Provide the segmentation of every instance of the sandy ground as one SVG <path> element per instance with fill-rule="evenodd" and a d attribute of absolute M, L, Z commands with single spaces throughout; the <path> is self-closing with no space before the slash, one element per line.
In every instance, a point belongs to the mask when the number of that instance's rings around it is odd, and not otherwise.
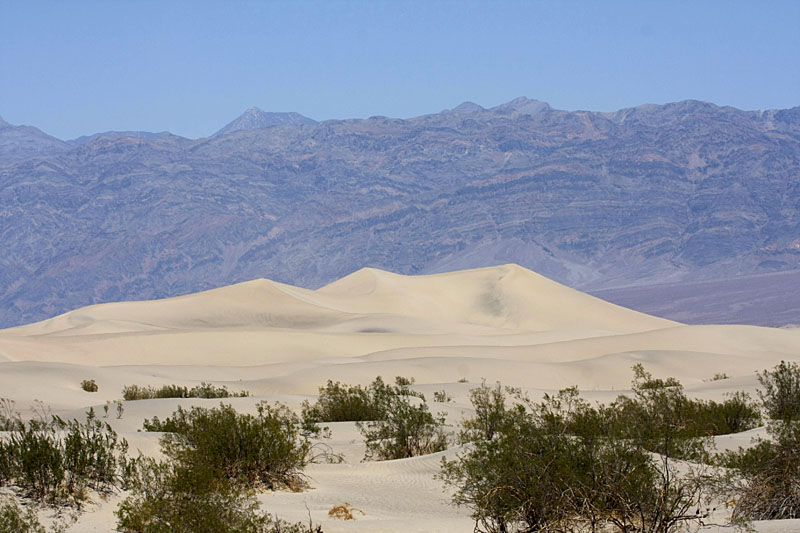
<path fill-rule="evenodd" d="M 523 388 L 534 397 L 576 384 L 589 400 L 608 401 L 630 388 L 632 364 L 641 363 L 656 376 L 673 376 L 682 381 L 691 395 L 718 400 L 734 390 L 755 391 L 757 371 L 773 367 L 781 360 L 800 360 L 800 329 L 778 329 L 747 326 L 689 326 L 625 309 L 563 286 L 515 265 L 411 278 L 366 268 L 313 292 L 263 279 L 166 300 L 104 304 L 79 309 L 43 322 L 0 331 L 0 397 L 11 398 L 26 415 L 45 406 L 61 416 L 79 416 L 92 405 L 101 414 L 104 403 L 120 399 L 123 385 L 194 385 L 204 381 L 250 391 L 251 397 L 225 400 L 242 410 L 252 410 L 259 400 L 281 401 L 296 409 L 329 379 L 365 384 L 380 375 L 389 380 L 398 375 L 416 378 L 415 388 L 431 399 L 433 391 L 446 390 L 453 402 L 432 404 L 433 411 L 444 410 L 453 426 L 470 413 L 469 390 L 484 380 Z M 435 477 L 442 454 L 380 463 L 362 463 L 364 446 L 354 424 L 333 424 L 333 437 L 328 443 L 346 458 L 345 464 L 308 466 L 310 489 L 301 493 L 279 492 L 260 495 L 265 509 L 287 520 L 307 520 L 308 514 L 328 532 L 470 532 L 473 526 L 468 510 L 452 507 L 441 483 Z M 108 420 L 136 449 L 150 455 L 158 452 L 157 435 L 138 432 L 144 417 L 167 416 L 180 404 L 217 405 L 215 400 L 151 400 L 125 403 L 121 420 L 112 413 Z M 118 495 L 93 504 L 70 531 L 112 531 Z M 363 511 L 355 522 L 328 519 L 329 508 L 346 502 Z M 759 532 L 800 531 L 800 520 L 757 524 Z M 748 444 L 751 434 L 720 438 L 720 447 Z M 87 393 L 79 388 L 83 379 L 95 379 L 99 392 Z M 730 379 L 711 380 L 717 373 L 725 373 Z"/>

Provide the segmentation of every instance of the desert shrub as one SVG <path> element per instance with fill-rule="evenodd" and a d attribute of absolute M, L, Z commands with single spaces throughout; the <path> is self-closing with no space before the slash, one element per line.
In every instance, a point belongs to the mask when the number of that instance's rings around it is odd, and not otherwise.
<path fill-rule="evenodd" d="M 615 433 L 616 437 L 633 439 L 649 451 L 681 459 L 708 462 L 707 443 L 702 440 L 707 437 L 743 431 L 758 426 L 761 420 L 758 407 L 746 393 L 737 393 L 720 402 L 696 400 L 687 397 L 681 384 L 673 378 L 656 379 L 640 365 L 634 365 L 633 397 L 621 396 L 612 404 L 611 415 L 616 418 Z"/>
<path fill-rule="evenodd" d="M 484 381 L 479 388 L 470 390 L 470 400 L 476 412 L 474 417 L 463 421 L 459 439 L 461 443 L 478 441 L 482 439 L 490 442 L 495 434 L 506 421 L 507 412 L 505 403 L 506 397 L 499 383 L 492 387 L 488 387 Z"/>
<path fill-rule="evenodd" d="M 298 416 L 284 406 L 277 404 L 273 406 L 261 401 L 257 407 L 257 415 L 237 413 L 230 405 L 221 404 L 218 408 L 193 407 L 187 411 L 180 407 L 173 414 L 162 422 L 157 417 L 144 421 L 144 428 L 148 431 L 166 432 L 161 441 L 162 449 L 166 455 L 184 467 L 211 471 L 235 484 L 250 487 L 261 485 L 271 488 L 282 486 L 296 486 L 301 482 L 300 471 L 305 465 L 310 448 L 309 442 L 300 435 L 301 428 Z"/>
<path fill-rule="evenodd" d="M 758 391 L 763 410 L 772 419 L 766 428 L 770 439 L 756 439 L 751 447 L 728 452 L 721 456 L 721 462 L 735 473 L 727 479 L 727 487 L 736 503 L 733 516 L 742 520 L 766 520 L 800 518 L 800 365 L 782 362 L 770 371 L 764 370 L 759 376 L 759 380 L 764 389 Z"/>
<path fill-rule="evenodd" d="M 12 501 L 0 503 L 0 533 L 46 533 L 45 529 L 38 520 L 36 509 L 30 506 L 24 509 Z"/>
<path fill-rule="evenodd" d="M 711 401 L 706 403 L 709 417 L 713 425 L 715 435 L 737 433 L 758 427 L 762 423 L 759 406 L 752 401 L 748 394 L 741 391 L 738 391 L 728 396 L 721 404 Z"/>
<path fill-rule="evenodd" d="M 446 436 L 443 430 L 444 418 L 431 415 L 423 395 L 410 389 L 414 378 L 396 377 L 394 385 L 387 385 L 379 375 L 369 386 L 347 385 L 329 380 L 325 386 L 319 388 L 319 398 L 313 405 L 305 401 L 302 410 L 303 429 L 307 432 L 313 431 L 313 427 L 319 422 L 356 421 L 366 440 L 367 448 L 366 458 L 391 459 L 410 457 L 446 449 Z M 419 403 L 413 404 L 411 398 L 416 398 Z"/>
<path fill-rule="evenodd" d="M 444 390 L 440 390 L 433 393 L 434 401 L 441 403 L 446 403 L 452 401 L 452 397 Z"/>
<path fill-rule="evenodd" d="M 99 491 L 108 491 L 119 482 L 119 470 L 125 459 L 128 444 L 124 439 L 120 441 L 111 427 L 97 419 L 91 409 L 87 412 L 85 423 L 78 420 L 65 421 L 55 415 L 50 421 L 34 420 L 27 422 L 17 419 L 14 430 L 9 433 L 8 438 L 0 442 L 0 484 L 17 486 L 27 495 L 41 502 L 60 503 L 83 500 L 87 487 Z"/>
<path fill-rule="evenodd" d="M 321 533 L 321 528 L 283 522 L 259 510 L 259 505 L 253 494 L 240 485 L 233 483 L 209 465 L 193 463 L 189 465 L 174 461 L 158 462 L 150 458 L 139 458 L 129 478 L 130 495 L 117 508 L 117 530 L 132 533 Z"/>
<path fill-rule="evenodd" d="M 245 397 L 249 396 L 249 391 L 230 392 L 225 386 L 217 387 L 209 383 L 203 382 L 199 385 L 191 388 L 172 384 L 163 386 L 158 388 L 151 386 L 146 387 L 135 385 L 124 386 L 122 391 L 123 399 L 128 401 L 154 399 L 173 398 L 193 398 L 216 399 L 234 397 Z"/>
<path fill-rule="evenodd" d="M 6 398 L 0 398 L 0 431 L 11 431 L 17 429 L 18 425 L 20 421 L 19 414 L 16 410 L 14 401 Z"/>
<path fill-rule="evenodd" d="M 716 381 L 725 380 L 731 378 L 727 374 L 723 372 L 724 373 L 717 373 L 712 376 L 709 381 Z"/>
<path fill-rule="evenodd" d="M 407 458 L 442 451 L 447 448 L 447 436 L 444 430 L 445 419 L 443 415 L 432 416 L 424 400 L 414 405 L 407 395 L 398 394 L 390 398 L 385 419 L 366 422 L 357 422 L 357 426 L 365 438 L 366 448 L 365 459 L 385 460 Z"/>
<path fill-rule="evenodd" d="M 99 390 L 97 385 L 94 379 L 90 379 L 92 380 L 83 380 L 81 383 L 81 387 L 84 391 L 89 392 L 96 392 Z"/>
<path fill-rule="evenodd" d="M 302 416 L 306 424 L 312 424 L 322 422 L 357 421 L 367 421 L 384 420 L 387 416 L 387 410 L 396 396 L 415 396 L 424 400 L 424 396 L 411 390 L 410 387 L 414 382 L 413 378 L 396 377 L 395 386 L 387 385 L 379 375 L 367 388 L 359 385 L 348 385 L 329 380 L 325 386 L 319 388 L 319 397 L 313 405 L 306 401 L 302 408 Z"/>
<path fill-rule="evenodd" d="M 786 422 L 800 420 L 800 367 L 797 363 L 781 361 L 772 371 L 765 370 L 757 377 L 763 388 L 758 393 L 764 409 L 769 418 Z"/>
<path fill-rule="evenodd" d="M 707 513 L 701 504 L 710 493 L 704 467 L 684 467 L 684 472 L 677 472 L 675 454 L 705 457 L 705 440 L 677 435 L 676 408 L 680 407 L 682 390 L 675 380 L 654 380 L 641 369 L 634 379 L 634 397 L 619 399 L 610 406 L 591 406 L 580 398 L 577 388 L 566 389 L 554 396 L 546 395 L 540 403 L 534 403 L 518 390 L 483 385 L 470 393 L 476 415 L 464 423 L 459 437 L 466 447 L 453 461 L 443 460 L 440 478 L 455 489 L 454 502 L 471 508 L 478 532 L 601 530 L 664 532 L 675 531 L 688 524 L 698 524 Z M 650 427 L 646 429 L 633 416 L 646 416 Z"/>

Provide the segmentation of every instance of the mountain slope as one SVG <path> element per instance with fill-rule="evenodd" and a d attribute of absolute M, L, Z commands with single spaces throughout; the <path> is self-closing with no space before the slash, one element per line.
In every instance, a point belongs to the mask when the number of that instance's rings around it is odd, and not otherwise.
<path fill-rule="evenodd" d="M 319 287 L 366 265 L 406 274 L 430 273 L 514 262 L 571 286 L 596 289 L 663 282 L 712 279 L 800 268 L 800 109 L 749 112 L 696 101 L 641 106 L 612 113 L 559 111 L 535 100 L 519 99 L 491 109 L 465 103 L 450 111 L 403 120 L 383 117 L 242 130 L 196 141 L 175 136 L 97 138 L 78 146 L 19 161 L 0 159 L 0 235 L 5 247 L 0 263 L 0 324 L 13 325 L 38 320 L 91 303 L 172 296 L 262 277 L 307 287 Z M 800 300 L 796 291 L 785 291 L 786 298 Z"/>
<path fill-rule="evenodd" d="M 33 157 L 62 152 L 68 149 L 67 143 L 48 135 L 33 126 L 15 126 L 8 123 L 0 117 L 0 165 L 12 163 Z"/>

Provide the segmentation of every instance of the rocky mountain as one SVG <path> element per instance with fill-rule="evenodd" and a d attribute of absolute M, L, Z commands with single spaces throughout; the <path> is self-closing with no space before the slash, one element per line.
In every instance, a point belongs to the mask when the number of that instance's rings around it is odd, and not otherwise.
<path fill-rule="evenodd" d="M 155 133 L 143 131 L 108 131 L 79 137 L 75 139 L 67 141 L 68 144 L 72 146 L 77 146 L 102 138 L 108 138 L 129 137 L 145 139 L 153 139 L 173 135 L 168 132 Z"/>
<path fill-rule="evenodd" d="M 8 123 L 0 116 L 0 165 L 13 163 L 37 156 L 57 153 L 68 150 L 67 143 L 49 135 L 32 126 L 14 126 Z"/>
<path fill-rule="evenodd" d="M 251 107 L 241 115 L 218 131 L 213 136 L 215 137 L 232 133 L 238 131 L 244 131 L 268 128 L 276 126 L 316 124 L 316 121 L 295 112 L 265 112 L 256 107 Z"/>
<path fill-rule="evenodd" d="M 746 111 L 695 101 L 641 106 L 610 113 L 556 111 L 543 102 L 522 98 L 488 110 L 470 102 L 440 113 L 407 119 L 380 117 L 241 129 L 194 141 L 173 135 L 98 137 L 78 145 L 0 159 L 0 233 L 4 252 L 0 259 L 0 325 L 22 324 L 95 302 L 164 297 L 262 277 L 314 288 L 367 265 L 403 273 L 425 273 L 514 262 L 574 287 L 596 290 L 656 283 L 720 279 L 800 268 L 800 107 L 787 110 Z M 788 292 L 800 309 L 800 294 Z"/>

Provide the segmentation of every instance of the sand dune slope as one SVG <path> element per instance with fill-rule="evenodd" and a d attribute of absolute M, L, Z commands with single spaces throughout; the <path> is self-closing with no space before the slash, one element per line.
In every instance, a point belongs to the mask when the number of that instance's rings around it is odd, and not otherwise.
<path fill-rule="evenodd" d="M 120 398 L 123 385 L 194 385 L 206 380 L 236 390 L 247 389 L 253 396 L 229 400 L 239 409 L 252 410 L 258 400 L 279 400 L 296 409 L 328 379 L 367 384 L 378 375 L 415 377 L 417 389 L 429 395 L 444 388 L 454 401 L 440 406 L 453 424 L 470 412 L 469 391 L 483 379 L 521 387 L 533 395 L 577 384 L 591 400 L 609 401 L 630 386 L 632 364 L 643 363 L 654 375 L 679 377 L 691 394 L 716 400 L 735 390 L 753 391 L 757 384 L 755 372 L 785 360 L 800 360 L 800 329 L 779 329 L 744 326 L 687 326 L 625 309 L 568 288 L 513 264 L 416 278 L 365 268 L 318 290 L 308 290 L 263 279 L 165 300 L 101 304 L 79 309 L 42 322 L 0 331 L 0 397 L 12 398 L 27 413 L 38 399 L 63 416 L 77 416 L 89 406 L 99 411 L 105 403 Z M 436 475 L 438 456 L 375 464 L 359 463 L 364 449 L 353 426 L 336 427 L 332 444 L 348 457 L 346 464 L 309 467 L 313 490 L 297 494 L 273 493 L 260 497 L 268 509 L 288 519 L 306 519 L 306 504 L 315 521 L 323 523 L 325 531 L 469 531 L 468 511 L 451 507 Z M 123 419 L 109 418 L 113 426 L 144 454 L 157 452 L 157 438 L 137 431 L 146 416 L 168 416 L 178 404 L 216 405 L 212 400 L 153 400 L 127 403 Z M 107 531 L 113 528 L 113 498 L 80 518 L 79 531 Z M 327 519 L 328 508 L 346 501 L 365 511 L 357 522 L 345 523 Z M 87 393 L 79 387 L 83 379 L 95 379 L 99 392 Z M 721 372 L 730 379 L 712 381 Z"/>

